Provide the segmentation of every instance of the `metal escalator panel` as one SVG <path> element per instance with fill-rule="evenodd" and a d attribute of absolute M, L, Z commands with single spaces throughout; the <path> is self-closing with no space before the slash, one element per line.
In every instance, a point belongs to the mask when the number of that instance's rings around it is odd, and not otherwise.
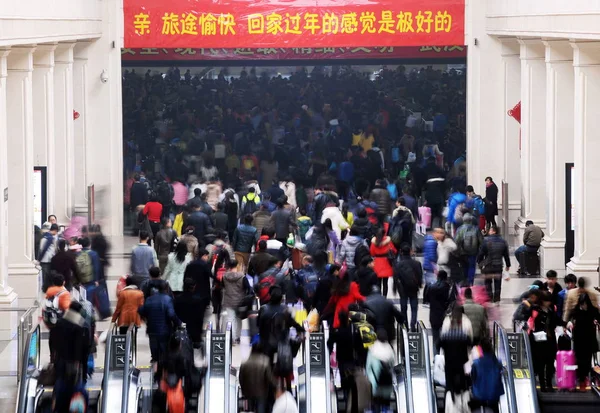
<path fill-rule="evenodd" d="M 408 340 L 408 335 L 406 329 L 399 324 L 397 325 L 396 345 L 398 365 L 394 369 L 395 377 L 396 381 L 395 386 L 396 408 L 397 412 L 402 413 L 413 413 L 414 409 L 412 389 L 412 377 L 409 357 L 407 357 L 406 351 L 409 347 Z"/>
<path fill-rule="evenodd" d="M 500 401 L 500 408 L 502 412 L 511 413 L 535 413 L 535 410 L 531 410 L 527 407 L 531 405 L 532 390 L 528 380 L 517 380 L 519 373 L 523 367 L 519 353 L 519 345 L 518 341 L 522 337 L 521 333 L 507 333 L 503 327 L 496 321 L 494 324 L 494 346 L 496 355 L 502 366 L 503 384 L 505 392 Z M 519 388 L 521 388 L 521 394 L 520 398 L 517 396 L 519 392 Z M 525 378 L 523 374 L 520 378 Z"/>
<path fill-rule="evenodd" d="M 322 331 L 310 333 L 309 341 L 308 360 L 307 379 L 310 383 L 306 389 L 308 393 L 307 402 L 309 412 L 317 412 L 332 413 L 332 399 L 330 363 L 327 342 L 329 335 L 329 328 L 327 323 L 323 322 Z"/>
<path fill-rule="evenodd" d="M 41 339 L 41 333 L 39 325 L 36 325 L 27 333 L 23 350 L 23 353 L 18 356 L 21 357 L 20 363 L 22 363 L 21 376 L 18 384 L 17 393 L 17 400 L 16 413 L 34 413 L 41 394 L 38 390 L 37 380 L 34 376 L 35 371 L 40 369 Z"/>
<path fill-rule="evenodd" d="M 432 362 L 430 354 L 430 349 L 428 332 L 422 320 L 418 325 L 419 331 L 415 333 L 406 333 L 407 337 L 407 350 L 406 354 L 408 358 L 410 371 L 410 381 L 412 397 L 412 405 L 414 412 L 423 413 L 437 413 L 437 404 L 432 375 Z"/>
<path fill-rule="evenodd" d="M 506 333 L 507 343 L 511 360 L 509 372 L 512 374 L 512 380 L 514 384 L 516 402 L 518 406 L 518 413 L 536 413 L 540 412 L 537 396 L 535 377 L 533 370 L 533 363 L 531 353 L 531 349 L 528 336 L 526 332 L 523 331 L 515 333 L 511 332 Z"/>
<path fill-rule="evenodd" d="M 231 377 L 231 323 L 227 323 L 226 333 L 219 333 L 212 331 L 212 323 L 210 323 L 206 333 L 206 357 L 208 360 L 208 366 L 204 386 L 203 403 L 198 403 L 198 412 L 213 413 L 229 413 L 231 405 L 230 389 Z M 233 405 L 238 405 L 236 401 Z"/>
<path fill-rule="evenodd" d="M 302 351 L 303 364 L 298 369 L 298 379 L 297 402 L 299 413 L 306 413 L 310 411 L 310 357 L 310 337 L 311 335 L 308 322 L 304 321 L 303 325 L 305 332 L 304 341 Z"/>

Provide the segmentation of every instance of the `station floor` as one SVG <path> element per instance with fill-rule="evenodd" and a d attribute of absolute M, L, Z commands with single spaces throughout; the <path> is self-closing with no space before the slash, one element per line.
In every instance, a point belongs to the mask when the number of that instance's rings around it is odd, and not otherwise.
<path fill-rule="evenodd" d="M 17 388 L 17 342 L 16 338 L 10 341 L 0 341 L 0 412 L 14 411 L 16 406 Z M 515 276 L 508 281 L 503 281 L 502 292 L 502 299 L 499 305 L 492 307 L 489 311 L 490 320 L 498 321 L 507 328 L 511 328 L 511 319 L 516 306 L 513 302 L 513 298 L 517 296 L 535 280 L 530 278 L 519 278 Z M 129 259 L 128 254 L 137 241 L 132 237 L 123 237 L 111 240 L 115 265 L 110 268 L 108 275 L 108 282 L 111 298 L 114 302 L 114 287 L 120 275 L 125 274 Z M 143 371 L 142 380 L 149 380 L 150 351 L 144 325 L 138 332 L 137 366 Z M 232 354 L 232 365 L 237 368 L 248 357 L 250 350 L 247 321 L 243 321 L 242 326 L 242 332 L 241 343 L 233 347 Z M 49 361 L 48 334 L 46 327 L 42 326 L 41 360 L 43 365 Z M 96 367 L 104 367 L 104 344 L 99 344 L 95 362 Z M 429 309 L 419 304 L 418 319 L 424 321 L 428 325 Z M 110 320 L 97 323 L 97 329 L 99 334 L 110 327 Z M 398 306 L 399 304 L 398 296 L 394 295 L 390 284 L 388 298 L 393 299 Z M 198 351 L 196 357 L 196 364 L 204 363 Z M 516 260 L 512 254 L 513 265 L 511 271 L 517 269 Z M 207 321 L 213 320 L 213 315 L 207 310 Z M 94 374 L 102 374 L 100 369 Z"/>

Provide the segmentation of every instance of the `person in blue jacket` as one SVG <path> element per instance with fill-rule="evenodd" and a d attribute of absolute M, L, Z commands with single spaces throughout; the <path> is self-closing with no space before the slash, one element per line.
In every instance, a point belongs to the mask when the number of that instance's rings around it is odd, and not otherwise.
<path fill-rule="evenodd" d="M 437 262 L 438 258 L 437 251 L 438 242 L 437 239 L 439 235 L 437 234 L 439 233 L 443 234 L 444 232 L 441 228 L 437 228 L 433 230 L 433 234 L 429 234 L 425 236 L 423 248 L 423 262 L 424 280 L 426 285 L 434 284 L 436 280 L 435 272 L 437 271 Z"/>
<path fill-rule="evenodd" d="M 354 173 L 355 171 L 354 164 L 347 159 L 345 161 L 339 164 L 338 170 L 338 174 L 340 195 L 343 199 L 347 199 L 349 190 L 351 185 L 354 180 Z"/>
<path fill-rule="evenodd" d="M 178 327 L 182 324 L 175 312 L 174 308 L 173 299 L 167 293 L 166 288 L 166 284 L 158 284 L 155 289 L 144 303 L 138 310 L 139 314 L 145 319 L 148 333 L 152 362 L 157 363 L 161 362 L 166 352 L 169 339 L 174 330 L 174 326 Z"/>
<path fill-rule="evenodd" d="M 484 355 L 473 361 L 471 373 L 473 399 L 471 401 L 471 405 L 472 411 L 478 411 L 479 408 L 489 408 L 495 413 L 499 413 L 499 401 L 504 392 L 502 381 L 502 366 L 495 355 L 490 338 L 482 339 L 480 346 Z"/>
<path fill-rule="evenodd" d="M 462 223 L 462 219 L 463 211 L 456 211 L 460 204 L 466 204 L 467 198 L 464 187 L 455 188 L 455 192 L 451 194 L 448 200 L 448 214 L 446 218 L 447 222 L 451 224 L 454 230 L 459 227 Z"/>

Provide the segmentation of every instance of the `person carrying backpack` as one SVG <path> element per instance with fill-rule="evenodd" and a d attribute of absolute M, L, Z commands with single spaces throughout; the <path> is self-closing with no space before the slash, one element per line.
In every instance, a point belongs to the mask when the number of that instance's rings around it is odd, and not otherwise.
<path fill-rule="evenodd" d="M 395 362 L 394 350 L 388 342 L 388 336 L 385 329 L 379 329 L 377 332 L 377 340 L 374 344 L 370 346 L 367 357 L 366 369 L 366 373 L 372 388 L 374 413 L 378 413 L 388 411 L 392 397 L 393 391 L 393 369 Z"/>
<path fill-rule="evenodd" d="M 464 275 L 470 286 L 473 286 L 476 271 L 477 257 L 479 250 L 483 243 L 483 235 L 476 224 L 473 215 L 466 213 L 463 218 L 463 224 L 458 230 L 455 239 L 463 264 Z"/>
<path fill-rule="evenodd" d="M 264 352 L 270 359 L 272 363 L 275 354 L 278 353 L 278 361 L 274 371 L 275 375 L 286 380 L 293 371 L 293 356 L 291 353 L 291 346 L 285 341 L 289 340 L 289 330 L 292 326 L 300 336 L 304 332 L 304 328 L 294 320 L 287 307 L 282 304 L 283 296 L 281 287 L 274 285 L 269 290 L 269 302 L 259 310 L 257 321 L 259 332 L 260 342 Z"/>
<path fill-rule="evenodd" d="M 502 365 L 496 357 L 490 339 L 487 338 L 482 340 L 480 344 L 483 355 L 473 361 L 471 372 L 472 390 L 472 396 L 471 405 L 472 411 L 478 411 L 477 408 L 490 409 L 495 413 L 499 413 L 499 401 L 504 392 L 502 381 Z"/>
<path fill-rule="evenodd" d="M 296 285 L 300 293 L 305 309 L 309 312 L 312 308 L 312 305 L 319 280 L 318 272 L 313 268 L 313 258 L 310 256 L 304 256 L 302 260 L 302 268 L 296 272 Z"/>
<path fill-rule="evenodd" d="M 89 297 L 92 297 L 93 291 L 97 285 L 97 276 L 100 272 L 100 262 L 98 254 L 94 251 L 90 249 L 90 242 L 89 238 L 82 238 L 80 242 L 82 249 L 77 255 L 75 259 L 78 270 L 79 283 L 85 288 Z"/>
<path fill-rule="evenodd" d="M 277 261 L 270 267 L 266 271 L 261 274 L 255 279 L 254 288 L 261 305 L 263 305 L 271 301 L 271 297 L 270 292 L 272 287 L 277 284 L 277 276 L 281 269 L 281 261 Z"/>
<path fill-rule="evenodd" d="M 248 189 L 248 193 L 242 197 L 241 207 L 240 212 L 240 216 L 241 218 L 246 216 L 251 215 L 258 210 L 260 201 L 260 197 L 255 193 L 255 188 L 251 186 Z"/>
<path fill-rule="evenodd" d="M 48 329 L 53 329 L 69 308 L 71 301 L 71 296 L 69 292 L 64 286 L 65 282 L 64 277 L 61 273 L 53 272 L 50 274 L 52 285 L 47 290 L 44 304 L 42 310 L 42 315 L 44 322 Z M 49 339 L 49 344 L 51 359 L 53 359 L 54 351 L 53 342 Z"/>

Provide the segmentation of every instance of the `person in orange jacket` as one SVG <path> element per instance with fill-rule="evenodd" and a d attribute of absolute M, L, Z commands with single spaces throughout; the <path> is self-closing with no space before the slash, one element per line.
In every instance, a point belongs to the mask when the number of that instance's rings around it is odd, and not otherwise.
<path fill-rule="evenodd" d="M 52 270 L 51 275 L 52 286 L 49 287 L 46 292 L 46 302 L 43 309 L 43 316 L 46 326 L 50 329 L 54 327 L 58 321 L 70 307 L 71 301 L 71 297 L 70 292 L 66 289 L 64 276 Z M 51 360 L 54 360 L 54 351 L 53 340 L 49 338 L 49 347 L 51 356 Z"/>
<path fill-rule="evenodd" d="M 116 308 L 112 317 L 112 322 L 116 322 L 119 327 L 119 334 L 126 334 L 128 327 L 132 324 L 139 328 L 141 324 L 141 318 L 138 312 L 138 308 L 142 306 L 144 302 L 144 293 L 135 285 L 132 277 L 127 277 L 125 281 L 126 283 L 125 287 L 118 296 L 118 300 Z"/>

